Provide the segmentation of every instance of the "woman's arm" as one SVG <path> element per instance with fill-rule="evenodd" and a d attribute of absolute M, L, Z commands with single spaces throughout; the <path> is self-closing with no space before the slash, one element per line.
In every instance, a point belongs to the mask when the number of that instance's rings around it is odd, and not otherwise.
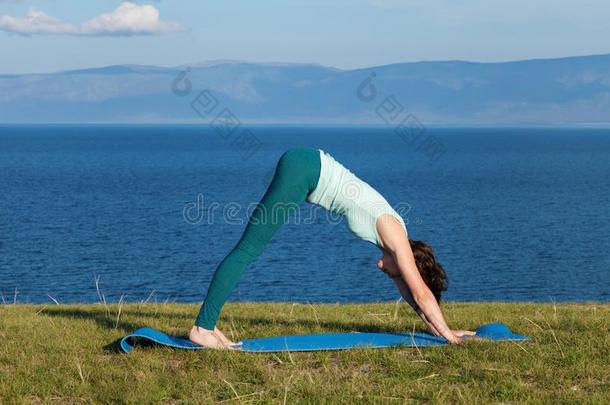
<path fill-rule="evenodd" d="M 384 249 L 391 254 L 406 285 L 415 305 L 421 312 L 425 318 L 425 322 L 431 324 L 432 331 L 438 333 L 451 343 L 459 343 L 460 339 L 456 336 L 446 323 L 439 306 L 434 296 L 423 280 L 417 268 L 410 246 L 406 232 L 398 220 L 389 214 L 385 214 L 380 217 L 377 222 L 377 229 L 381 243 Z"/>
<path fill-rule="evenodd" d="M 400 275 L 396 276 L 390 276 L 394 282 L 402 297 L 413 309 L 420 317 L 422 320 L 430 329 L 435 336 L 439 336 L 441 335 L 436 329 L 432 323 L 428 320 L 423 312 L 417 305 L 413 299 L 411 295 L 410 291 L 402 278 Z"/>
<path fill-rule="evenodd" d="M 436 299 L 423 280 L 417 269 L 408 241 L 405 246 L 407 247 L 391 252 L 397 264 L 402 277 L 406 284 L 416 305 L 421 311 L 429 323 L 431 323 L 435 330 L 452 343 L 458 343 L 459 339 L 455 336 L 453 332 L 446 323 Z"/>
<path fill-rule="evenodd" d="M 440 334 L 425 316 L 424 314 L 415 302 L 408 287 L 405 283 L 399 270 L 392 259 L 386 255 L 378 262 L 379 269 L 387 275 L 395 284 L 401 296 L 412 308 L 420 317 L 425 324 L 429 327 L 435 336 L 440 336 Z"/>

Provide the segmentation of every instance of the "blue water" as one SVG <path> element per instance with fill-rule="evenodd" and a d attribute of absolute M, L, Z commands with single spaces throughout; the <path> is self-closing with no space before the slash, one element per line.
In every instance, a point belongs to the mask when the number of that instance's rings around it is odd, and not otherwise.
<path fill-rule="evenodd" d="M 411 237 L 431 242 L 450 276 L 449 300 L 610 301 L 610 131 L 597 129 L 427 129 L 426 136 L 433 137 L 445 150 L 434 163 L 426 151 L 407 143 L 387 127 L 251 127 L 259 148 L 247 149 L 203 126 L 0 126 L 0 291 L 7 302 L 29 302 L 97 302 L 95 278 L 108 301 L 116 301 L 125 293 L 127 301 L 146 300 L 201 302 L 216 266 L 239 238 L 248 212 L 246 207 L 262 197 L 278 157 L 290 146 L 305 145 L 322 148 L 380 191 L 391 204 L 411 207 L 403 212 Z M 259 260 L 248 269 L 231 299 L 325 302 L 364 302 L 396 299 L 398 295 L 390 281 L 374 267 L 379 254 L 374 245 L 356 239 L 336 217 L 328 218 L 305 203 L 300 216 L 280 230 Z"/>

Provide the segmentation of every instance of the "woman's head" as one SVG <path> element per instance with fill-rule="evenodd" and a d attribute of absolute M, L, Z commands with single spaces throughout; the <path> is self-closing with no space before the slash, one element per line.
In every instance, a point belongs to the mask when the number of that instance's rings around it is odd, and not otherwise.
<path fill-rule="evenodd" d="M 436 300 L 440 302 L 442 292 L 446 290 L 448 285 L 447 275 L 442 265 L 437 262 L 431 246 L 422 241 L 414 240 L 409 240 L 414 256 L 417 267 L 424 281 L 435 296 Z"/>

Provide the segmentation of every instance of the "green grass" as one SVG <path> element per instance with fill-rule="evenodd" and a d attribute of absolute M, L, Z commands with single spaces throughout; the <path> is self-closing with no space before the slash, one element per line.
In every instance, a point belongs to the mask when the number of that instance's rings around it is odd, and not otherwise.
<path fill-rule="evenodd" d="M 442 348 L 395 348 L 306 353 L 263 354 L 227 352 L 178 351 L 166 348 L 138 348 L 129 356 L 117 352 L 117 340 L 141 325 L 153 326 L 171 334 L 184 335 L 191 326 L 198 309 L 197 305 L 151 304 L 121 305 L 0 305 L 0 403 L 180 402 L 275 403 L 322 403 L 349 402 L 400 403 L 416 401 L 462 403 L 572 402 L 610 403 L 610 304 L 562 305 L 479 303 L 445 303 L 443 308 L 449 323 L 455 327 L 474 328 L 485 322 L 503 321 L 516 332 L 532 336 L 529 342 L 476 343 Z M 230 337 L 236 339 L 287 334 L 345 331 L 403 331 L 422 330 L 422 325 L 403 303 L 396 312 L 395 304 L 338 305 L 276 304 L 247 303 L 225 305 L 219 326 Z"/>

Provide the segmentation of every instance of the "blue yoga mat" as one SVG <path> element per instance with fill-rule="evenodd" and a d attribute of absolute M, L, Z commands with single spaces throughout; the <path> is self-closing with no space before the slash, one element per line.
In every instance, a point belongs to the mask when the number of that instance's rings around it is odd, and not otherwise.
<path fill-rule="evenodd" d="M 283 336 L 249 339 L 245 339 L 235 348 L 245 352 L 263 352 L 341 350 L 357 348 L 382 348 L 399 346 L 408 347 L 442 346 L 448 344 L 444 338 L 425 333 L 367 333 L 352 332 L 348 333 L 329 333 Z M 143 327 L 124 337 L 120 342 L 121 349 L 127 353 L 131 352 L 138 341 L 146 341 L 169 347 L 181 349 L 208 350 L 191 342 L 187 339 L 168 335 L 152 328 Z M 496 341 L 511 340 L 516 341 L 527 340 L 528 337 L 514 333 L 505 325 L 501 323 L 493 323 L 479 327 L 476 331 L 476 337 Z"/>

